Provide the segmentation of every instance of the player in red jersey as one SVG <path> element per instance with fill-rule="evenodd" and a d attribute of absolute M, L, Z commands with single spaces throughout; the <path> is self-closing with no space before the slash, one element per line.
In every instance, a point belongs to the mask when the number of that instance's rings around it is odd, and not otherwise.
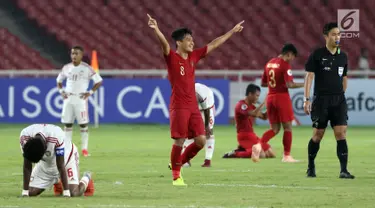
<path fill-rule="evenodd" d="M 225 34 L 217 38 L 202 48 L 194 49 L 194 43 L 191 30 L 185 28 L 177 29 L 172 33 L 172 37 L 178 47 L 176 51 L 171 50 L 170 46 L 164 35 L 160 30 L 155 19 L 148 15 L 149 19 L 148 24 L 155 32 L 160 42 L 166 63 L 168 67 L 168 78 L 172 88 L 172 92 L 170 104 L 170 124 L 171 136 L 174 140 L 171 153 L 171 166 L 173 178 L 173 185 L 182 186 L 186 185 L 183 180 L 180 173 L 181 166 L 192 159 L 205 145 L 206 140 L 204 127 L 196 98 L 195 87 L 195 66 L 197 62 L 226 41 L 235 33 L 243 31 L 243 21 L 239 23 L 232 29 Z M 195 142 L 191 144 L 187 147 L 182 155 L 181 154 L 184 142 L 186 138 L 190 139 L 194 139 Z"/>
<path fill-rule="evenodd" d="M 258 162 L 259 157 L 264 158 L 271 158 L 275 157 L 275 153 L 273 151 L 271 147 L 268 143 L 260 143 L 260 138 L 254 133 L 253 126 L 253 118 L 260 118 L 266 121 L 267 117 L 267 114 L 261 112 L 261 110 L 265 104 L 264 102 L 256 108 L 254 104 L 258 101 L 260 94 L 260 87 L 253 84 L 247 86 L 245 99 L 241 100 L 236 104 L 235 109 L 235 117 L 237 133 L 237 139 L 239 147 L 238 149 L 225 154 L 222 158 L 249 158 L 251 157 L 254 162 Z M 260 148 L 256 148 L 257 144 Z"/>
<path fill-rule="evenodd" d="M 262 87 L 268 87 L 269 91 L 268 92 L 266 106 L 271 129 L 265 132 L 262 137 L 261 143 L 266 143 L 279 132 L 282 125 L 284 130 L 283 139 L 284 152 L 282 162 L 298 162 L 290 155 L 292 143 L 292 122 L 294 118 L 293 108 L 288 90 L 288 88 L 300 88 L 304 86 L 304 83 L 294 83 L 290 64 L 297 55 L 297 48 L 292 44 L 285 44 L 282 49 L 281 54 L 277 57 L 272 59 L 266 64 L 262 78 Z"/>

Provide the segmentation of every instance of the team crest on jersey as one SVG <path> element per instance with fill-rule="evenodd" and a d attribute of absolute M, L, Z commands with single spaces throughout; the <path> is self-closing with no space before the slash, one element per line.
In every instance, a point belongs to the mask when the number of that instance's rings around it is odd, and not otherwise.
<path fill-rule="evenodd" d="M 51 152 L 50 151 L 46 151 L 45 154 L 47 157 L 51 156 Z"/>
<path fill-rule="evenodd" d="M 292 71 L 293 70 L 289 69 L 288 68 L 287 73 L 289 76 L 292 76 Z"/>
<path fill-rule="evenodd" d="M 245 110 L 249 107 L 245 104 L 242 104 L 241 109 L 243 110 Z"/>
<path fill-rule="evenodd" d="M 338 67 L 338 75 L 341 77 L 343 75 L 344 67 Z"/>

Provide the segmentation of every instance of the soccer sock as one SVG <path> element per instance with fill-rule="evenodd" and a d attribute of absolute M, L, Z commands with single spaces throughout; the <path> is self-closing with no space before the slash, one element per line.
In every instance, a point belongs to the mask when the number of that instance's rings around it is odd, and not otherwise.
<path fill-rule="evenodd" d="M 88 126 L 87 126 L 83 128 L 82 127 L 80 131 L 81 133 L 81 148 L 82 150 L 86 149 L 87 151 L 88 147 L 88 142 L 89 138 L 88 131 Z"/>
<path fill-rule="evenodd" d="M 64 130 L 66 139 L 70 139 L 68 140 L 72 141 L 72 132 L 73 128 L 71 127 L 64 127 Z"/>
<path fill-rule="evenodd" d="M 171 164 L 173 180 L 175 180 L 180 177 L 180 172 L 182 163 L 181 161 L 181 157 L 182 147 L 180 146 L 174 145 L 172 146 L 171 155 Z"/>
<path fill-rule="evenodd" d="M 192 139 L 185 139 L 185 141 L 183 145 L 183 147 L 182 154 L 188 146 L 194 142 L 194 140 Z"/>
<path fill-rule="evenodd" d="M 184 164 L 189 161 L 195 156 L 196 156 L 198 152 L 203 148 L 199 146 L 198 146 L 195 142 L 191 144 L 186 148 L 184 152 L 181 156 L 182 160 L 182 164 Z"/>
<path fill-rule="evenodd" d="M 252 151 L 250 148 L 249 150 L 243 151 L 236 151 L 235 153 L 235 157 L 238 158 L 251 158 Z"/>
<path fill-rule="evenodd" d="M 270 146 L 268 143 L 261 143 L 262 149 L 262 150 L 266 152 L 267 151 L 269 150 Z"/>
<path fill-rule="evenodd" d="M 81 180 L 80 179 L 80 183 L 84 184 L 84 190 L 85 192 L 87 188 L 90 180 L 90 178 L 86 176 L 83 176 Z"/>
<path fill-rule="evenodd" d="M 213 156 L 214 151 L 215 139 L 213 135 L 208 139 L 207 139 L 205 147 L 205 159 L 207 160 L 211 160 Z"/>
<path fill-rule="evenodd" d="M 342 140 L 338 140 L 337 143 L 337 155 L 340 162 L 341 170 L 341 172 L 347 172 L 348 154 L 348 148 L 347 144 L 346 139 Z"/>
<path fill-rule="evenodd" d="M 269 129 L 269 130 L 265 132 L 262 136 L 261 141 L 261 143 L 268 143 L 270 139 L 272 139 L 275 135 L 274 131 L 271 129 Z"/>
<path fill-rule="evenodd" d="M 292 141 L 292 132 L 290 131 L 284 131 L 283 138 L 284 154 L 284 156 L 289 156 L 291 151 Z"/>
<path fill-rule="evenodd" d="M 315 164 L 314 161 L 317 154 L 319 150 L 320 146 L 320 142 L 316 143 L 317 142 L 314 142 L 311 138 L 308 145 L 308 167 L 311 168 L 315 168 Z"/>

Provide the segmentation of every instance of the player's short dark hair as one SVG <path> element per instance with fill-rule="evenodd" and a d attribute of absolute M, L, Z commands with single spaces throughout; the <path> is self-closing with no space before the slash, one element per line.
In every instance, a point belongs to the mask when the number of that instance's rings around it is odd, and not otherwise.
<path fill-rule="evenodd" d="M 296 47 L 292 44 L 290 43 L 285 44 L 282 48 L 281 53 L 284 55 L 288 53 L 289 52 L 293 53 L 294 56 L 297 56 L 298 52 Z"/>
<path fill-rule="evenodd" d="M 323 28 L 323 33 L 324 35 L 328 35 L 328 34 L 332 29 L 337 28 L 338 28 L 338 26 L 337 22 L 332 22 L 325 24 Z"/>
<path fill-rule="evenodd" d="M 34 163 L 36 163 L 40 161 L 45 153 L 45 149 L 46 145 L 43 139 L 40 135 L 36 135 L 35 137 L 31 138 L 24 144 L 23 149 L 23 157 Z"/>
<path fill-rule="evenodd" d="M 172 32 L 171 36 L 174 41 L 182 41 L 187 34 L 192 35 L 192 31 L 188 28 L 185 27 L 183 28 L 176 29 L 176 30 Z"/>
<path fill-rule="evenodd" d="M 246 89 L 246 93 L 245 96 L 248 96 L 249 93 L 252 93 L 253 94 L 257 92 L 258 90 L 260 93 L 261 89 L 259 86 L 258 86 L 254 84 L 249 84 Z"/>
<path fill-rule="evenodd" d="M 76 45 L 77 46 L 73 46 L 72 49 L 76 50 L 80 50 L 80 51 L 84 52 L 84 50 L 82 46 Z"/>

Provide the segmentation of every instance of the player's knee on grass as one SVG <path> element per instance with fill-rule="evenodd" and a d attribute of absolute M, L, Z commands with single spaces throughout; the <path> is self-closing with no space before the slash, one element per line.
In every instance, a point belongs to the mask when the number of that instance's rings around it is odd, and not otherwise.
<path fill-rule="evenodd" d="M 79 185 L 73 184 L 69 184 L 69 188 L 71 196 L 72 197 L 78 197 L 83 195 L 83 191 L 81 191 Z"/>
<path fill-rule="evenodd" d="M 74 124 L 64 124 L 66 128 L 71 128 L 73 125 Z"/>
<path fill-rule="evenodd" d="M 275 158 L 276 156 L 275 152 L 271 149 L 273 148 L 270 148 L 266 151 L 265 152 L 266 158 Z"/>
<path fill-rule="evenodd" d="M 29 196 L 37 196 L 41 194 L 44 190 L 44 189 L 35 188 L 33 187 L 29 187 Z"/>
<path fill-rule="evenodd" d="M 315 142 L 320 142 L 323 138 L 325 131 L 325 129 L 314 129 L 312 140 Z"/>
<path fill-rule="evenodd" d="M 205 146 L 206 142 L 206 137 L 205 135 L 201 135 L 197 137 L 194 139 L 194 140 L 196 144 L 197 145 L 203 148 Z"/>

